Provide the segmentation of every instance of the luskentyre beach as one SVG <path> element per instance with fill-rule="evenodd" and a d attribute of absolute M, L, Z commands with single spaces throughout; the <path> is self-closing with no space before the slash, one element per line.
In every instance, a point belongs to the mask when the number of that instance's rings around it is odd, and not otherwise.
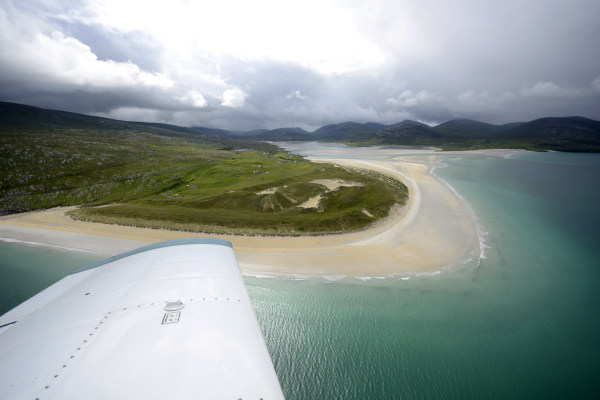
<path fill-rule="evenodd" d="M 247 273 L 339 276 L 344 275 L 356 276 L 409 275 L 435 272 L 446 266 L 457 265 L 480 254 L 480 244 L 473 218 L 464 202 L 443 182 L 430 174 L 430 168 L 435 162 L 436 155 L 420 155 L 381 161 L 327 160 L 340 165 L 372 169 L 398 178 L 409 187 L 409 201 L 404 207 L 395 209 L 388 218 L 363 231 L 348 234 L 296 237 L 245 236 L 211 235 L 94 223 L 73 220 L 64 214 L 73 207 L 59 208 L 0 217 L 0 237 L 94 252 L 107 257 L 151 243 L 172 239 L 190 237 L 218 237 L 231 241 L 242 270 Z"/>

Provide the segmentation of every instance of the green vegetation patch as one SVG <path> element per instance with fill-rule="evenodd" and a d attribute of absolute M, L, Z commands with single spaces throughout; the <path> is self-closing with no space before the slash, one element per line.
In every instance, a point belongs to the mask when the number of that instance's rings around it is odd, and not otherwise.
<path fill-rule="evenodd" d="M 0 130 L 0 214 L 16 213 L 59 206 L 81 205 L 70 215 L 84 220 L 158 228 L 219 233 L 291 235 L 333 233 L 361 229 L 386 216 L 393 204 L 404 204 L 407 194 L 406 187 L 396 180 L 368 172 L 348 169 L 328 164 L 310 162 L 269 144 L 212 137 L 180 129 L 173 131 L 167 126 L 159 127 L 116 122 L 111 125 L 107 120 L 70 114 L 49 114 L 41 117 L 27 113 L 40 111 L 25 109 L 26 114 L 8 120 L 5 114 Z M 359 187 L 341 187 L 333 190 L 313 181 L 322 179 L 359 183 Z"/>
<path fill-rule="evenodd" d="M 86 207 L 70 212 L 73 217 L 89 221 L 123 224 L 146 227 L 214 233 L 289 235 L 339 233 L 365 228 L 379 218 L 387 216 L 391 207 L 396 204 L 404 204 L 408 194 L 406 187 L 402 183 L 391 178 L 323 163 L 313 163 L 296 156 L 285 153 L 265 154 L 247 151 L 192 170 L 175 185 L 151 196 L 105 207 Z M 344 182 L 351 182 L 357 186 L 337 188 L 331 191 L 324 185 L 312 182 L 321 179 L 329 179 Z M 315 198 L 320 199 L 315 207 L 303 207 L 304 203 Z"/>

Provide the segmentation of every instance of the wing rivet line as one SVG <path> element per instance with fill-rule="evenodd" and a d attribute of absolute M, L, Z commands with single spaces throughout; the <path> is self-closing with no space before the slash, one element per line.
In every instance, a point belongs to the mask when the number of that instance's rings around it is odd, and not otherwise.
<path fill-rule="evenodd" d="M 88 343 L 88 339 L 84 339 L 76 349 L 69 357 L 68 360 L 73 360 L 75 357 L 75 351 L 81 351 L 86 343 Z M 56 373 L 47 379 L 51 379 L 57 382 L 60 375 L 59 373 Z M 94 328 L 94 330 L 98 330 L 98 329 L 104 321 L 100 321 Z M 46 384 L 42 389 L 46 390 L 51 388 L 51 384 Z M 60 367 L 64 370 L 70 363 L 66 362 Z M 112 313 L 108 312 L 103 319 L 108 319 L 106 318 Z M 88 335 L 93 336 L 94 334 L 93 332 Z M 39 400 L 39 397 L 36 399 Z"/>

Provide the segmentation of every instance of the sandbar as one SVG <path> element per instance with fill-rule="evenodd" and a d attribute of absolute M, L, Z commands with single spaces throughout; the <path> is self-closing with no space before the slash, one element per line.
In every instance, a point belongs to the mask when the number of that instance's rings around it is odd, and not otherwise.
<path fill-rule="evenodd" d="M 213 235 L 86 222 L 74 220 L 64 214 L 74 207 L 62 207 L 0 217 L 0 237 L 46 244 L 96 253 L 101 257 L 107 257 L 151 243 L 172 239 L 190 237 L 218 237 L 231 241 L 243 273 L 270 274 L 336 276 L 401 276 L 433 273 L 449 266 L 457 266 L 480 255 L 480 243 L 473 215 L 463 200 L 446 184 L 430 173 L 431 167 L 437 164 L 434 153 L 399 157 L 383 160 L 362 160 L 332 159 L 326 160 L 342 166 L 370 169 L 399 178 L 409 189 L 409 199 L 406 205 L 393 209 L 389 217 L 362 231 L 344 234 L 292 237 Z"/>

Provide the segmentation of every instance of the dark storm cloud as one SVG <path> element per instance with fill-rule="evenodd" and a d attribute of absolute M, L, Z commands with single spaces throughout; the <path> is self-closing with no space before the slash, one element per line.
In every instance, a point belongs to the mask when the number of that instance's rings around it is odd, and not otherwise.
<path fill-rule="evenodd" d="M 57 21 L 67 36 L 71 36 L 88 45 L 93 53 L 101 60 L 112 60 L 118 62 L 125 62 L 130 61 L 137 65 L 144 70 L 153 71 L 158 71 L 162 68 L 161 63 L 157 56 L 162 53 L 164 49 L 152 37 L 141 31 L 131 32 L 122 32 L 106 29 L 98 25 L 87 25 L 79 22 L 71 23 L 65 23 L 61 21 Z"/>
<path fill-rule="evenodd" d="M 182 27 L 154 30 L 156 24 L 144 23 L 145 12 L 119 18 L 107 11 L 125 3 L 47 0 L 22 2 L 0 0 L 0 99 L 53 108 L 113 117 L 242 130 L 296 125 L 310 130 L 325 124 L 345 121 L 394 123 L 408 118 L 433 124 L 454 118 L 469 118 L 499 123 L 549 116 L 580 115 L 600 120 L 600 3 L 591 0 L 559 1 L 545 0 L 490 2 L 463 0 L 446 4 L 438 1 L 380 0 L 331 3 L 350 16 L 365 43 L 347 43 L 351 57 L 323 59 L 328 53 L 318 40 L 304 43 L 296 53 L 251 55 L 219 50 L 220 37 L 228 33 L 240 36 L 252 34 L 222 20 L 222 30 L 198 31 L 193 16 L 187 24 L 179 13 L 175 21 L 182 20 L 184 35 L 169 35 Z M 366 47 L 371 46 L 373 60 L 357 57 L 352 52 Z M 268 25 L 274 16 L 262 19 L 257 10 L 255 26 Z M 281 30 L 270 33 L 272 41 L 289 34 Z M 320 1 L 306 5 L 320 11 Z M 186 2 L 173 2 L 175 6 L 188 7 Z M 318 29 L 310 24 L 307 20 L 306 29 Z M 162 23 L 162 13 L 155 17 Z"/>

